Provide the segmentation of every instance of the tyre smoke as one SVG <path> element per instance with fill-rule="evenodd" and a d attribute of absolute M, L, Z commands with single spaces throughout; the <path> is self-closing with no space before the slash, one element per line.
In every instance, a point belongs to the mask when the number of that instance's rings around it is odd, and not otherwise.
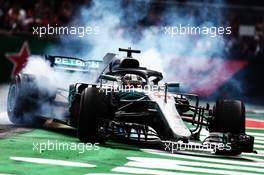
<path fill-rule="evenodd" d="M 128 1 L 115 0 L 110 1 L 106 0 L 98 1 L 93 0 L 90 5 L 81 7 L 73 19 L 68 26 L 91 26 L 99 29 L 97 34 L 83 37 L 77 37 L 74 35 L 64 35 L 60 36 L 60 44 L 57 48 L 49 48 L 48 53 L 53 54 L 78 57 L 85 59 L 90 59 L 101 60 L 107 52 L 117 53 L 119 47 L 125 48 L 129 47 L 142 50 L 142 55 L 133 55 L 140 60 L 142 66 L 157 70 L 164 73 L 165 81 L 175 81 L 181 83 L 182 90 L 190 92 L 197 92 L 205 96 L 209 96 L 217 92 L 218 88 L 228 81 L 230 81 L 233 88 L 228 90 L 230 94 L 234 92 L 243 92 L 242 85 L 238 82 L 241 80 L 231 79 L 235 74 L 244 67 L 248 63 L 236 61 L 232 66 L 227 68 L 223 66 L 229 63 L 226 52 L 228 49 L 226 40 L 232 33 L 232 29 L 226 21 L 224 15 L 223 8 L 218 8 L 209 4 L 224 5 L 224 1 L 213 0 L 208 3 L 203 2 L 199 4 L 184 2 L 164 1 L 164 2 L 144 0 Z M 201 30 L 207 28 L 207 33 L 187 33 L 187 28 L 192 28 Z M 184 28 L 185 33 L 181 32 L 179 27 Z"/>

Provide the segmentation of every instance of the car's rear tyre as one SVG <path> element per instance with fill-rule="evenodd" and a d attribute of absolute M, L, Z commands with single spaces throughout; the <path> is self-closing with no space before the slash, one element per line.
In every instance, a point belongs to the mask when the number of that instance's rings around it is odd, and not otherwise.
<path fill-rule="evenodd" d="M 45 120 L 39 117 L 37 117 L 37 112 L 38 106 L 37 99 L 38 93 L 35 82 L 34 83 L 34 78 L 32 75 L 24 74 L 20 74 L 15 77 L 15 78 L 10 85 L 9 90 L 7 104 L 7 111 L 9 120 L 16 125 L 31 126 L 38 127 L 42 126 L 45 122 Z"/>
<path fill-rule="evenodd" d="M 91 88 L 87 88 L 83 91 L 81 96 L 79 114 L 78 118 L 77 133 L 78 137 L 81 142 L 88 143 L 86 142 L 93 143 L 104 143 L 106 140 L 105 136 L 99 131 L 99 123 L 101 119 L 107 118 L 107 117 L 109 110 L 109 105 L 108 100 L 105 94 L 100 92 L 97 88 L 93 87 Z"/>
<path fill-rule="evenodd" d="M 245 108 L 244 104 L 240 101 L 234 100 L 219 100 L 214 107 L 213 112 L 213 118 L 211 122 L 210 121 L 209 130 L 211 132 L 228 133 L 237 134 L 244 134 L 245 132 Z M 232 150 L 216 150 L 215 154 L 228 155 L 237 155 L 241 154 L 241 150 L 230 149 Z"/>

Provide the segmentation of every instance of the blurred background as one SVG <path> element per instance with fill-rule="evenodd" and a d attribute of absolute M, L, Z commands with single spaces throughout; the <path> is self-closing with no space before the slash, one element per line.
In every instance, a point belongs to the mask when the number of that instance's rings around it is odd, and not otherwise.
<path fill-rule="evenodd" d="M 264 69 L 264 2 L 256 0 L 224 1 L 211 0 L 207 1 L 181 0 L 137 0 L 109 1 L 103 0 L 99 1 L 85 0 L 27 0 L 23 1 L 7 0 L 0 0 L 0 84 L 7 84 L 15 74 L 22 70 L 27 61 L 26 57 L 33 55 L 55 54 L 67 56 L 81 57 L 85 59 L 100 59 L 108 52 L 117 52 L 118 47 L 130 47 L 142 50 L 142 55 L 136 55 L 142 58 L 143 65 L 163 71 L 166 76 L 165 81 L 177 81 L 181 83 L 183 91 L 197 93 L 206 99 L 233 98 L 244 100 L 249 103 L 264 104 L 264 87 L 263 83 Z M 231 26 L 231 35 L 227 35 L 215 37 L 197 35 L 179 36 L 172 37 L 164 35 L 164 26 L 176 26 L 180 24 L 195 26 Z M 100 26 L 100 32 L 98 36 L 89 36 L 85 37 L 49 35 L 41 37 L 32 34 L 34 27 L 47 25 L 56 26 Z M 0 86 L 2 92 L 4 86 Z"/>

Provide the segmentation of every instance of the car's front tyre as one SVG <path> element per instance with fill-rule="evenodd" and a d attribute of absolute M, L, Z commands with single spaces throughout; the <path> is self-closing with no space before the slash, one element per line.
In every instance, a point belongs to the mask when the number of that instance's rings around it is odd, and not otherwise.
<path fill-rule="evenodd" d="M 216 103 L 213 110 L 213 117 L 210 123 L 209 128 L 210 133 L 219 133 L 228 134 L 232 136 L 233 135 L 241 135 L 245 134 L 245 107 L 243 102 L 236 100 L 220 100 L 216 102 Z M 241 154 L 241 150 L 232 148 L 229 150 L 221 150 L 217 149 L 215 153 L 217 154 L 228 155 L 236 155 Z M 233 141 L 235 139 L 229 138 Z"/>
<path fill-rule="evenodd" d="M 77 123 L 77 134 L 80 141 L 85 143 L 89 142 L 90 143 L 103 143 L 107 140 L 106 139 L 104 135 L 100 133 L 99 128 L 100 127 L 99 122 L 105 118 L 109 115 L 109 104 L 107 98 L 105 94 L 99 91 L 99 89 L 95 87 L 90 87 L 92 88 L 86 88 L 86 89 L 82 91 L 80 103 L 79 114 Z"/>

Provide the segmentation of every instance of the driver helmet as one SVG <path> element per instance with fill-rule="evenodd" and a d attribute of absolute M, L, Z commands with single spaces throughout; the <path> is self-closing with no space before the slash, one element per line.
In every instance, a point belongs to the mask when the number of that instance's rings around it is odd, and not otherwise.
<path fill-rule="evenodd" d="M 127 75 L 123 76 L 122 81 L 122 85 L 125 86 L 136 88 L 143 87 L 144 84 L 143 79 L 143 78 L 137 75 L 133 74 L 125 74 Z"/>

